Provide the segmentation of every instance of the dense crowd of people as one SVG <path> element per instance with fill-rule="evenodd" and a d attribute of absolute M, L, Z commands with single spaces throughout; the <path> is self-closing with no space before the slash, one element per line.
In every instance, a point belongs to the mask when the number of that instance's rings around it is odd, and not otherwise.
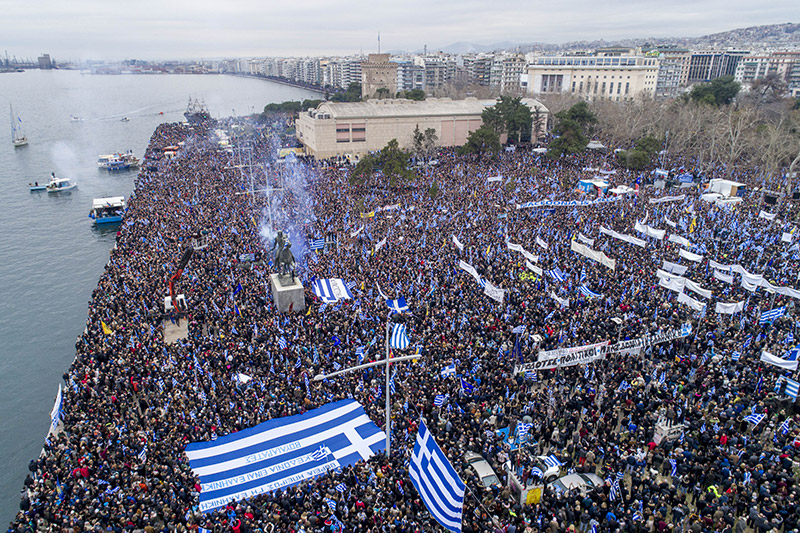
<path fill-rule="evenodd" d="M 765 207 L 758 193 L 746 192 L 742 204 L 718 205 L 702 200 L 694 187 L 674 192 L 642 186 L 637 193 L 590 205 L 516 208 L 529 201 L 589 200 L 597 196 L 576 190 L 578 180 L 599 172 L 613 184 L 632 185 L 642 176 L 617 168 L 605 154 L 589 153 L 554 161 L 523 147 L 490 158 L 441 149 L 432 163 L 418 166 L 416 181 L 390 189 L 377 181 L 351 185 L 348 168 L 325 161 L 276 161 L 275 135 L 257 126 L 250 140 L 254 160 L 264 164 L 255 186 L 281 189 L 254 195 L 240 155 L 219 147 L 211 125 L 164 124 L 155 131 L 107 267 L 91 297 L 86 329 L 76 342 L 76 358 L 64 377 L 63 419 L 30 467 L 17 516 L 8 531 L 310 531 L 409 532 L 439 529 L 409 479 L 408 462 L 422 417 L 467 486 L 462 525 L 463 532 L 608 531 L 796 531 L 799 523 L 800 409 L 777 382 L 787 372 L 759 360 L 763 350 L 781 357 L 796 345 L 794 297 L 741 284 L 740 276 L 709 267 L 709 261 L 740 266 L 780 287 L 797 287 L 800 274 L 794 202 Z M 394 364 L 392 452 L 207 514 L 198 510 L 200 484 L 183 452 L 184 447 L 347 398 L 357 399 L 377 426 L 383 427 L 384 374 L 381 366 L 306 385 L 303 378 L 358 364 L 357 348 L 363 348 L 364 362 L 383 358 L 388 299 L 404 297 L 410 310 L 391 318 L 405 323 L 417 361 Z M 635 339 L 679 329 L 690 324 L 690 336 L 609 355 L 585 365 L 516 373 L 517 364 L 535 361 L 540 351 Z M 288 231 L 308 310 L 278 314 L 270 294 L 269 275 L 276 271 L 270 250 L 276 229 Z M 526 504 L 507 482 L 510 470 L 524 485 L 541 486 L 537 456 L 555 455 L 566 472 L 597 474 L 606 482 L 590 491 L 557 491 L 546 482 L 540 500 Z M 678 293 L 658 284 L 664 260 L 689 268 L 683 276 L 713 293 L 700 311 L 678 301 Z M 185 315 L 163 310 L 167 286 L 187 245 L 197 248 L 176 287 L 189 304 Z M 321 303 L 310 288 L 318 278 L 340 278 L 350 285 L 353 299 Z M 501 482 L 486 487 L 463 458 L 472 451 L 487 459 Z M 570 249 L 577 238 L 617 261 L 613 270 Z M 689 239 L 689 247 L 634 232 L 636 221 Z M 502 303 L 490 298 L 458 261 L 470 263 L 484 281 L 506 290 Z M 187 338 L 164 342 L 164 326 L 188 324 Z M 733 314 L 715 313 L 715 302 L 741 302 L 744 309 Z M 599 232 L 601 227 L 645 240 L 642 247 Z M 785 315 L 760 324 L 760 313 L 785 306 Z M 327 237 L 326 248 L 312 251 L 308 241 Z M 735 174 L 736 180 L 755 185 L 756 174 Z M 703 258 L 692 262 L 678 254 L 682 248 Z M 650 200 L 683 193 L 686 197 L 654 204 Z M 266 198 L 270 197 L 274 229 L 268 226 Z M 181 147 L 171 159 L 162 148 L 176 145 Z M 528 255 L 509 248 L 508 242 L 521 245 Z M 657 436 L 657 425 L 673 430 Z M 757 424 L 747 415 L 766 415 Z"/>

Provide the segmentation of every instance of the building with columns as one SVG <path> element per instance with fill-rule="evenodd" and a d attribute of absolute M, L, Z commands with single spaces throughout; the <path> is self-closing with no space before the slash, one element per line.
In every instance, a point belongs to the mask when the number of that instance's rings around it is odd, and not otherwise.
<path fill-rule="evenodd" d="M 532 95 L 550 93 L 571 93 L 588 100 L 603 98 L 619 101 L 632 99 L 641 94 L 654 96 L 656 88 L 659 66 L 657 57 L 649 57 L 636 54 L 633 50 L 621 50 L 614 49 L 607 51 L 598 50 L 596 53 L 555 56 L 536 56 L 528 66 L 528 93 Z"/>

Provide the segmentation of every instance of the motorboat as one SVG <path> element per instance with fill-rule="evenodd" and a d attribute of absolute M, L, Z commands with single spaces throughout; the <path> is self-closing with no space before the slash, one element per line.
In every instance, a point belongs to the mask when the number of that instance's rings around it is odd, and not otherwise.
<path fill-rule="evenodd" d="M 136 168 L 140 166 L 140 160 L 134 156 L 132 151 L 130 150 L 124 153 L 117 153 L 113 154 L 99 155 L 97 163 L 99 169 L 111 171 L 124 170 L 131 168 Z"/>
<path fill-rule="evenodd" d="M 70 115 L 71 122 L 83 122 L 84 119 L 82 117 L 78 116 Z"/>
<path fill-rule="evenodd" d="M 92 202 L 92 208 L 90 212 L 89 217 L 94 219 L 95 224 L 100 224 L 120 222 L 123 217 L 125 209 L 125 198 L 121 196 L 117 197 L 95 198 Z"/>
<path fill-rule="evenodd" d="M 128 122 L 131 120 L 127 117 L 122 117 L 121 120 L 121 122 Z"/>
<path fill-rule="evenodd" d="M 31 192 L 35 192 L 42 191 L 46 190 L 46 185 L 42 184 L 37 183 L 39 182 L 33 182 L 35 183 L 30 183 L 28 184 L 30 193 Z"/>
<path fill-rule="evenodd" d="M 77 188 L 77 183 L 69 179 L 65 178 L 57 178 L 53 177 L 50 182 L 47 186 L 46 189 L 48 193 L 55 193 L 66 192 Z"/>

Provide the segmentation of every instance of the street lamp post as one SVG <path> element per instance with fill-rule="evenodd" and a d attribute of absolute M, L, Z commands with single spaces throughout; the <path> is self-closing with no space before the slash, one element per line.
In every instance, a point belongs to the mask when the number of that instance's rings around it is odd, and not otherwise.
<path fill-rule="evenodd" d="M 391 425 L 390 378 L 389 370 L 391 362 L 399 362 L 421 358 L 419 354 L 392 358 L 390 360 L 389 353 L 390 327 L 392 322 L 387 319 L 386 334 L 386 351 L 385 360 L 381 361 L 377 361 L 343 369 L 337 371 L 329 374 L 318 374 L 314 377 L 314 381 L 320 381 L 346 373 L 385 364 L 386 380 L 385 396 L 386 394 L 385 411 L 386 445 L 386 450 L 387 458 L 390 454 Z"/>

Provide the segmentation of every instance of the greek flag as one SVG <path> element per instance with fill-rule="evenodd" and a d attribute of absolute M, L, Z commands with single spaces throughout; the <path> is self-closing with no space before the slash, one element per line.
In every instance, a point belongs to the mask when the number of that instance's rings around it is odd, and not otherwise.
<path fill-rule="evenodd" d="M 447 395 L 441 394 L 437 394 L 434 400 L 434 405 L 438 407 L 440 407 L 445 403 L 447 399 Z"/>
<path fill-rule="evenodd" d="M 58 390 L 54 405 L 51 411 L 51 421 L 53 430 L 55 430 L 57 426 L 63 410 L 63 397 L 61 385 L 59 384 Z"/>
<path fill-rule="evenodd" d="M 533 425 L 532 423 L 518 423 L 517 428 L 517 434 L 520 439 L 522 439 L 526 436 L 528 435 L 529 431 Z"/>
<path fill-rule="evenodd" d="M 288 343 L 287 345 L 287 340 L 283 336 L 279 338 L 278 343 L 279 347 L 282 349 L 287 349 Z"/>
<path fill-rule="evenodd" d="M 737 351 L 733 351 L 735 352 L 732 352 L 731 357 L 733 361 L 739 361 L 740 357 L 741 357 L 741 353 Z"/>
<path fill-rule="evenodd" d="M 749 472 L 744 472 L 743 478 L 743 482 L 744 484 L 748 484 L 750 483 L 752 474 Z"/>
<path fill-rule="evenodd" d="M 761 313 L 759 321 L 759 324 L 765 324 L 771 322 L 785 314 L 785 307 L 784 306 L 767 311 Z"/>
<path fill-rule="evenodd" d="M 406 334 L 405 330 L 406 328 L 404 324 L 399 324 L 395 323 L 393 329 L 390 340 L 390 344 L 391 348 L 400 350 L 404 350 L 408 347 L 410 342 Z"/>
<path fill-rule="evenodd" d="M 355 354 L 359 363 L 363 360 L 364 354 L 364 348 L 365 347 L 361 346 L 356 349 Z"/>
<path fill-rule="evenodd" d="M 751 344 L 752 340 L 752 335 L 748 335 L 743 342 L 742 349 L 746 349 Z"/>
<path fill-rule="evenodd" d="M 777 380 L 774 390 L 775 392 L 779 392 L 782 385 L 782 381 L 786 380 L 787 384 L 785 390 L 785 394 L 791 397 L 796 400 L 798 396 L 798 394 L 800 387 L 800 383 L 794 380 L 784 377 L 782 377 Z"/>
<path fill-rule="evenodd" d="M 388 306 L 393 312 L 400 313 L 410 310 L 405 300 L 402 296 L 395 300 L 387 299 L 386 301 Z"/>
<path fill-rule="evenodd" d="M 451 364 L 445 367 L 441 372 L 441 376 L 443 377 L 454 376 L 456 372 L 455 363 L 451 363 Z"/>
<path fill-rule="evenodd" d="M 786 435 L 789 431 L 790 429 L 790 420 L 788 417 L 782 424 L 780 427 L 781 433 L 782 435 Z"/>
<path fill-rule="evenodd" d="M 579 291 L 584 295 L 591 298 L 601 297 L 602 295 L 598 293 L 591 291 L 586 285 L 582 285 L 579 287 Z"/>
<path fill-rule="evenodd" d="M 330 510 L 331 512 L 335 512 L 337 506 L 335 501 L 331 499 L 325 497 L 324 501 Z"/>
<path fill-rule="evenodd" d="M 562 283 L 566 280 L 566 276 L 564 274 L 560 269 L 556 268 L 546 271 L 548 275 L 555 279 L 559 282 Z"/>
<path fill-rule="evenodd" d="M 137 454 L 138 459 L 143 462 L 145 462 L 147 454 L 148 448 L 147 444 L 145 444 L 141 451 Z"/>
<path fill-rule="evenodd" d="M 625 391 L 630 389 L 633 387 L 625 380 L 623 380 L 620 384 L 618 388 L 619 391 Z"/>
<path fill-rule="evenodd" d="M 763 421 L 766 416 L 766 414 L 751 414 L 744 417 L 745 420 L 753 424 L 756 426 L 762 421 Z"/>
<path fill-rule="evenodd" d="M 520 325 L 512 329 L 512 333 L 515 334 L 521 334 L 525 332 L 526 328 L 526 326 L 524 325 Z"/>
<path fill-rule="evenodd" d="M 549 468 L 552 467 L 559 467 L 563 465 L 563 464 L 555 455 L 551 455 L 546 457 L 543 459 L 544 464 Z"/>
<path fill-rule="evenodd" d="M 533 466 L 530 471 L 531 477 L 537 477 L 541 479 L 543 479 L 544 475 L 543 471 L 540 468 Z"/>
<path fill-rule="evenodd" d="M 374 454 L 384 449 L 386 435 L 368 417 L 360 404 L 352 400 L 344 400 L 328 404 L 300 415 L 273 419 L 253 427 L 221 437 L 212 442 L 195 442 L 186 446 L 186 453 L 193 471 L 201 482 L 200 511 L 205 512 L 223 507 L 231 501 L 247 499 L 264 493 L 291 486 L 306 480 L 369 458 Z M 320 454 L 320 447 L 327 448 L 331 453 Z"/>
<path fill-rule="evenodd" d="M 351 299 L 354 297 L 342 279 L 317 279 L 313 285 L 313 293 L 325 303 L 334 303 L 341 299 Z"/>
<path fill-rule="evenodd" d="M 345 484 L 344 483 L 340 483 L 335 487 L 338 492 L 342 493 L 347 491 L 347 488 Z"/>
<path fill-rule="evenodd" d="M 411 480 L 421 497 L 427 509 L 437 522 L 450 531 L 460 533 L 461 529 L 462 515 L 465 486 L 428 430 L 425 424 L 421 419 L 416 441 L 410 463 L 409 472 Z"/>
<path fill-rule="evenodd" d="M 663 370 L 659 378 L 659 385 L 663 385 L 665 383 L 666 379 L 666 374 Z"/>
<path fill-rule="evenodd" d="M 313 250 L 324 249 L 325 245 L 325 241 L 324 237 L 319 239 L 310 239 L 309 244 L 310 249 Z"/>
<path fill-rule="evenodd" d="M 670 459 L 669 462 L 671 466 L 671 473 L 670 475 L 674 477 L 677 473 L 677 461 L 674 459 Z"/>

